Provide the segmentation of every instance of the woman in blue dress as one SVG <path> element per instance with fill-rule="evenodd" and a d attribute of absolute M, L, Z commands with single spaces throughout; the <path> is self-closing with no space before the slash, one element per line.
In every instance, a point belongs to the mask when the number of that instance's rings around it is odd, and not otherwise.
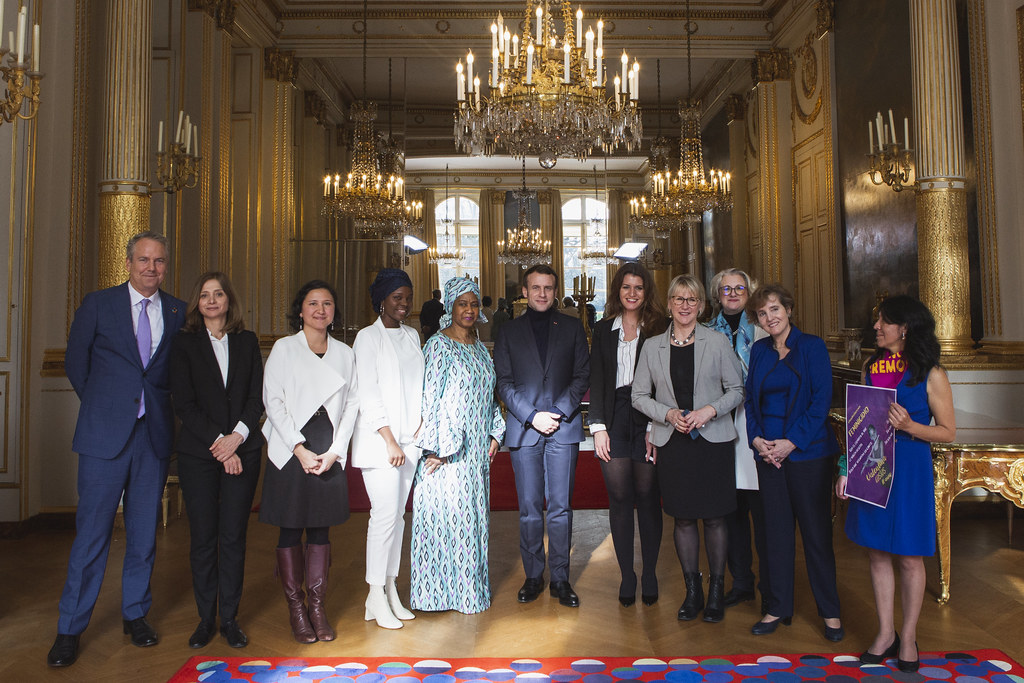
<path fill-rule="evenodd" d="M 423 427 L 417 443 L 423 453 L 418 465 L 413 496 L 413 524 L 411 544 L 411 607 L 423 611 L 455 610 L 468 614 L 489 608 L 491 597 L 488 567 L 489 509 L 489 468 L 506 428 L 494 394 L 495 374 L 492 358 L 484 345 L 476 338 L 475 324 L 480 315 L 480 290 L 474 281 L 464 278 L 451 278 L 444 286 L 445 313 L 440 322 L 441 332 L 431 337 L 424 348 L 425 374 L 422 404 Z"/>
<path fill-rule="evenodd" d="M 934 480 L 930 443 L 952 441 L 955 437 L 955 419 L 951 387 L 945 371 L 939 366 L 940 347 L 934 333 L 935 323 L 930 311 L 914 298 L 902 295 L 888 298 L 879 305 L 879 317 L 875 324 L 877 352 L 867 361 L 861 378 L 866 384 L 896 389 L 896 402 L 890 405 L 888 420 L 896 430 L 894 483 L 885 509 L 850 498 L 845 529 L 850 539 L 867 548 L 879 626 L 871 646 L 859 657 L 862 663 L 877 664 L 895 656 L 900 671 L 917 672 L 919 664 L 916 630 L 924 595 L 926 576 L 923 557 L 935 554 L 936 524 L 934 504 Z M 900 568 L 900 591 L 904 622 L 900 632 L 895 631 L 894 602 L 896 587 L 893 560 Z M 840 461 L 840 475 L 836 483 L 837 496 L 846 500 L 847 465 L 845 454 Z"/>

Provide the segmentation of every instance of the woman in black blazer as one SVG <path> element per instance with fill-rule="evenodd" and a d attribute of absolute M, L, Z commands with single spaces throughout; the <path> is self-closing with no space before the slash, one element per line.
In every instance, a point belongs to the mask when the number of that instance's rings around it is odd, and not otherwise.
<path fill-rule="evenodd" d="M 658 587 L 655 572 L 662 536 L 662 515 L 654 462 L 654 449 L 646 437 L 647 417 L 631 407 L 631 388 L 634 370 L 645 338 L 659 334 L 666 329 L 666 313 L 654 291 L 654 279 L 643 266 L 634 262 L 624 264 L 616 273 L 609 289 L 611 296 L 606 305 L 604 318 L 594 326 L 592 336 L 589 423 L 609 497 L 609 521 L 614 548 L 621 573 L 618 601 L 627 608 L 635 602 L 637 578 L 634 569 L 634 505 L 636 509 L 641 543 L 642 571 L 642 601 L 649 606 L 658 600 Z"/>
<path fill-rule="evenodd" d="M 171 390 L 175 411 L 181 423 L 177 444 L 180 483 L 190 523 L 191 541 L 190 558 L 195 599 L 201 621 L 189 641 L 190 648 L 205 647 L 213 637 L 219 605 L 221 632 L 231 647 L 245 647 L 248 638 L 235 621 L 242 590 L 247 526 L 259 475 L 263 437 L 258 427 L 263 410 L 262 392 L 263 374 L 262 358 L 256 335 L 245 329 L 239 304 L 227 275 L 211 271 L 200 276 L 189 299 L 184 328 L 174 337 L 171 354 Z"/>

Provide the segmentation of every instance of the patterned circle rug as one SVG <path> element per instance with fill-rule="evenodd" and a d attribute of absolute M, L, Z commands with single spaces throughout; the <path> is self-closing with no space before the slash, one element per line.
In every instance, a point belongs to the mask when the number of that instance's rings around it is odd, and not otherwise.
<path fill-rule="evenodd" d="M 624 657 L 520 659 L 486 658 L 404 659 L 400 657 L 351 658 L 341 657 L 296 658 L 191 657 L 168 683 L 269 683 L 281 681 L 328 683 L 800 683 L 864 683 L 941 681 L 945 683 L 1024 683 L 1024 668 L 997 649 L 961 652 L 922 653 L 919 672 L 901 673 L 893 659 L 879 665 L 862 665 L 855 654 L 734 655 L 717 657 L 629 658 Z"/>

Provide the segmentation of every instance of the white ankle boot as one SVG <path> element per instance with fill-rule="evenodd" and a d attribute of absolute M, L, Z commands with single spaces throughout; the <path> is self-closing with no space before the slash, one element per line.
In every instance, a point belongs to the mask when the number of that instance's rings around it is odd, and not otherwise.
<path fill-rule="evenodd" d="M 394 616 L 401 620 L 411 620 L 415 619 L 415 615 L 403 606 L 396 586 L 396 581 L 395 577 L 387 577 L 386 580 L 385 590 L 390 608 Z"/>
<path fill-rule="evenodd" d="M 364 617 L 366 621 L 375 620 L 378 626 L 387 629 L 400 629 L 403 625 L 401 621 L 395 617 L 391 610 L 383 586 L 378 586 L 370 585 L 368 596 L 365 603 L 365 612 Z"/>

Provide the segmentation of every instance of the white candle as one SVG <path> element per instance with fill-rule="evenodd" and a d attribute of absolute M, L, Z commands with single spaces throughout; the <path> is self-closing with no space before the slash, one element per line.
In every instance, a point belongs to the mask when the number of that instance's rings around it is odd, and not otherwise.
<path fill-rule="evenodd" d="M 616 108 L 619 109 L 621 105 L 620 102 L 620 87 L 621 81 L 620 76 L 616 75 L 614 78 L 614 92 L 615 96 Z"/>
<path fill-rule="evenodd" d="M 457 79 L 457 100 L 460 102 L 464 101 L 465 97 L 465 83 L 463 71 L 463 66 L 460 59 L 456 67 Z"/>
<path fill-rule="evenodd" d="M 725 176 L 725 190 L 727 193 L 731 191 L 731 173 L 726 173 Z"/>
<path fill-rule="evenodd" d="M 9 52 L 13 53 L 15 50 L 15 42 L 14 31 L 12 30 L 8 32 L 9 44 Z"/>
<path fill-rule="evenodd" d="M 181 144 L 182 140 L 182 134 L 183 116 L 184 118 L 183 110 L 179 110 L 179 116 L 177 126 L 175 139 L 175 143 Z"/>
<path fill-rule="evenodd" d="M 491 88 L 497 88 L 498 76 L 499 54 L 498 49 L 495 47 L 492 52 Z"/>
<path fill-rule="evenodd" d="M 509 69 L 510 63 L 509 34 L 507 30 L 504 35 L 505 35 L 505 45 L 503 55 L 503 70 L 507 71 Z"/>
<path fill-rule="evenodd" d="M 891 133 L 891 142 L 896 143 L 895 131 L 896 131 L 892 109 L 890 108 L 888 111 L 889 125 L 889 130 Z"/>
<path fill-rule="evenodd" d="M 564 72 L 563 81 L 566 85 L 570 83 L 570 46 L 567 40 L 563 43 L 564 61 Z"/>
<path fill-rule="evenodd" d="M 35 73 L 39 71 L 40 38 L 40 25 L 35 23 L 33 30 L 33 48 L 32 52 L 33 56 L 32 65 L 32 69 Z M 1 7 L 0 11 L 2 11 Z"/>
<path fill-rule="evenodd" d="M 576 15 L 576 26 L 575 47 L 579 49 L 582 45 L 582 22 L 583 14 L 582 10 L 579 6 Z"/>
<path fill-rule="evenodd" d="M 635 101 L 638 100 L 639 75 L 640 67 L 638 62 L 634 61 L 633 66 L 633 83 L 631 89 L 631 99 Z"/>
<path fill-rule="evenodd" d="M 490 26 L 492 37 L 492 52 L 498 50 L 498 43 L 497 34 L 498 28 L 496 23 L 492 23 L 491 28 Z"/>
<path fill-rule="evenodd" d="M 621 82 L 623 88 L 626 88 L 628 86 L 627 81 L 628 57 L 624 49 L 621 58 Z M 620 82 L 617 79 L 617 83 Z"/>
<path fill-rule="evenodd" d="M 880 152 L 884 147 L 883 135 L 884 133 L 884 125 L 880 111 L 876 113 L 875 130 L 878 141 L 878 147 Z"/>
<path fill-rule="evenodd" d="M 330 181 L 331 179 L 329 175 L 325 176 L 324 183 L 324 197 L 328 197 L 330 190 Z"/>
<path fill-rule="evenodd" d="M 586 39 L 586 52 L 585 52 L 589 70 L 594 68 L 594 34 L 592 29 L 589 28 L 585 35 Z"/>
<path fill-rule="evenodd" d="M 185 133 L 185 148 L 186 154 L 190 154 L 191 150 L 191 133 L 192 133 L 190 125 L 187 125 Z"/>
<path fill-rule="evenodd" d="M 479 90 L 480 82 L 479 76 L 475 77 L 473 82 L 474 86 L 474 91 L 476 95 L 475 100 L 475 108 L 479 113 L 481 105 L 480 100 L 480 94 Z"/>
<path fill-rule="evenodd" d="M 200 155 L 199 139 L 198 134 L 198 126 L 194 124 L 193 129 L 193 142 L 196 152 L 196 156 Z"/>
<path fill-rule="evenodd" d="M 597 46 L 598 50 L 603 50 L 603 19 L 599 19 L 597 25 L 598 29 L 597 36 Z"/>
<path fill-rule="evenodd" d="M 4 0 L 0 0 L 0 40 L 2 40 L 2 33 L 4 13 Z"/>
<path fill-rule="evenodd" d="M 497 20 L 497 26 L 498 48 L 500 52 L 506 49 L 505 44 L 506 39 L 505 37 L 507 32 L 505 31 L 503 23 L 503 15 L 499 12 Z"/>
<path fill-rule="evenodd" d="M 536 18 L 537 16 L 536 25 L 537 23 L 536 34 L 537 44 L 542 45 L 544 44 L 543 23 L 543 8 L 539 6 L 536 9 Z"/>
<path fill-rule="evenodd" d="M 533 59 L 534 49 L 534 45 L 532 41 L 527 47 L 527 65 L 526 84 L 528 85 L 532 84 Z"/>
<path fill-rule="evenodd" d="M 473 76 L 473 66 L 474 58 L 471 49 L 467 55 L 466 62 L 467 82 L 469 86 L 469 92 L 473 92 L 474 77 Z"/>
<path fill-rule="evenodd" d="M 869 137 L 869 153 L 874 155 L 874 135 L 872 123 L 869 119 L 868 125 Z"/>
<path fill-rule="evenodd" d="M 884 124 L 884 140 L 887 145 L 891 139 L 890 136 L 891 132 L 888 124 Z"/>
<path fill-rule="evenodd" d="M 159 153 L 163 153 L 163 139 L 164 125 L 162 119 L 158 125 L 158 144 L 157 149 Z"/>
<path fill-rule="evenodd" d="M 904 128 L 905 146 L 905 150 L 909 151 L 909 122 L 907 116 L 904 119 Z"/>
<path fill-rule="evenodd" d="M 516 68 L 518 68 L 519 48 L 519 38 L 518 34 L 512 35 L 512 40 L 513 56 L 516 62 Z"/>
<path fill-rule="evenodd" d="M 27 10 L 23 6 L 21 10 L 18 14 L 18 29 L 17 52 L 19 63 L 24 63 L 26 60 L 26 55 L 24 50 L 25 46 L 26 29 L 27 21 Z"/>
<path fill-rule="evenodd" d="M 603 48 L 598 47 L 596 51 L 596 86 L 600 86 L 603 81 Z"/>

